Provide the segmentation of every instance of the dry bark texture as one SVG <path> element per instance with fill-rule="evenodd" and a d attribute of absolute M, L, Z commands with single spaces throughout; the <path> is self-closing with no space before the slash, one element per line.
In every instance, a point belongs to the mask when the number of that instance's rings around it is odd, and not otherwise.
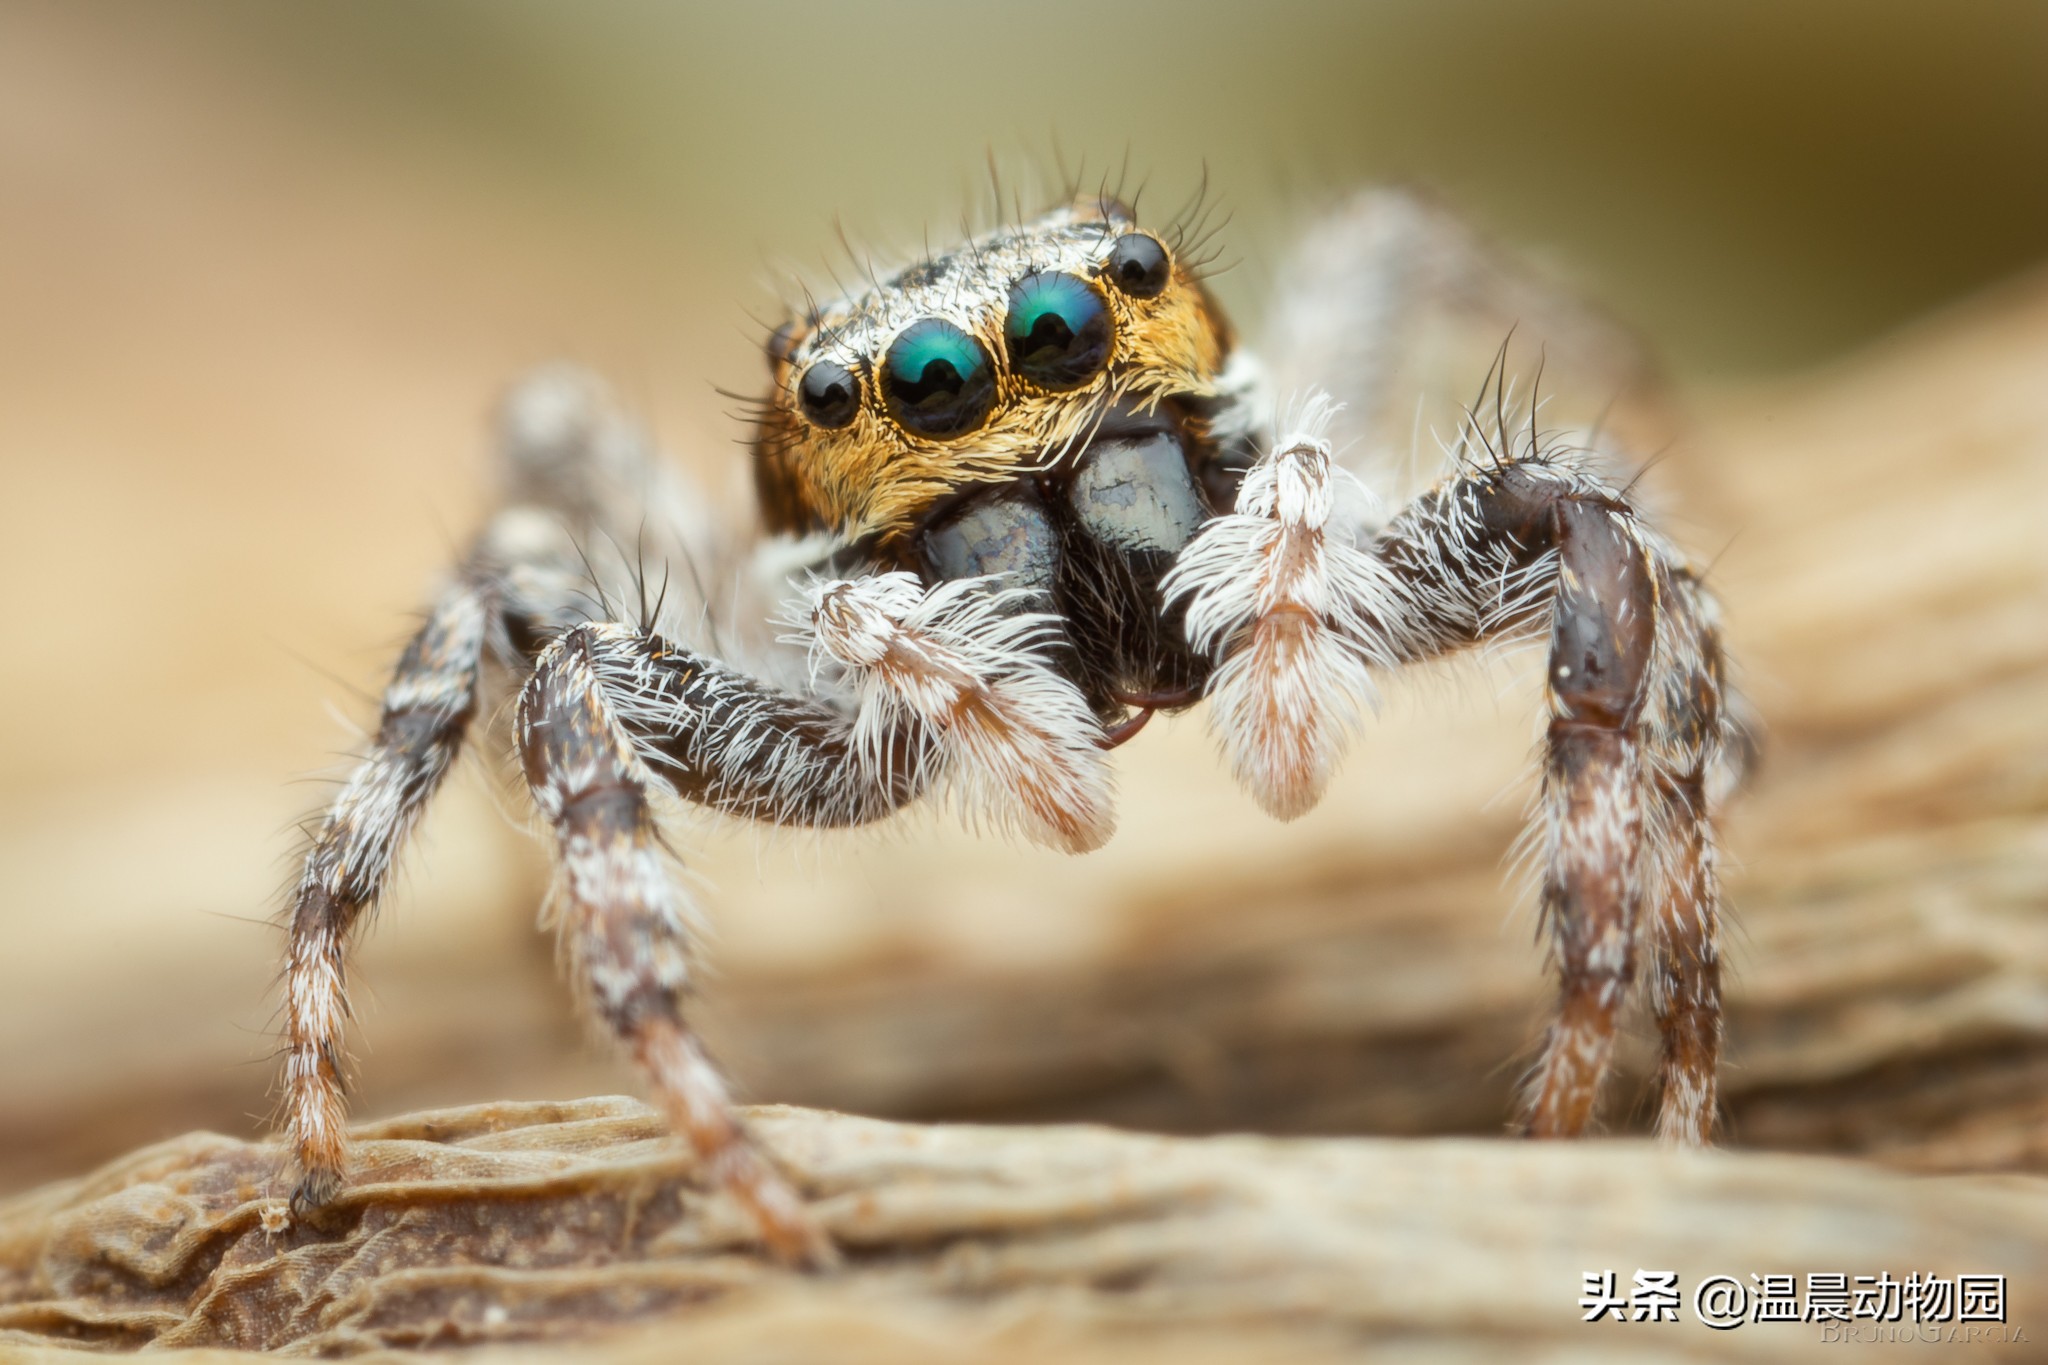
<path fill-rule="evenodd" d="M 1661 1151 L 1642 1144 L 1148 1137 L 1093 1128 L 918 1127 L 789 1108 L 756 1111 L 756 1121 L 849 1256 L 844 1269 L 815 1282 L 766 1266 L 744 1249 L 736 1205 L 701 1194 L 653 1111 L 629 1099 L 493 1106 L 410 1116 L 364 1130 L 357 1182 L 321 1230 L 286 1225 L 272 1148 L 195 1133 L 0 1210 L 0 1350 L 65 1341 L 108 1347 L 222 1347 L 316 1353 L 575 1338 L 662 1318 L 658 1337 L 607 1339 L 579 1359 L 717 1350 L 717 1358 L 1042 1359 L 1332 1358 L 1374 1345 L 1397 1357 L 1486 1360 L 1507 1347 L 1580 1359 L 1802 1358 L 1821 1338 L 1813 1324 L 1751 1324 L 1724 1338 L 1695 1323 L 1585 1326 L 1575 1305 L 1587 1267 L 1673 1269 L 1688 1287 L 1706 1276 L 1882 1266 L 2007 1273 L 2014 1324 L 2044 1324 L 2048 1281 L 2048 1185 L 1980 1177 L 1915 1178 L 1841 1160 Z"/>
<path fill-rule="evenodd" d="M 1764 770 L 1727 824 L 1735 930 L 1725 1103 L 1736 1152 L 1685 1158 L 1627 1142 L 1551 1148 L 1443 1136 L 1498 1133 L 1544 1005 L 1540 958 L 1498 872 L 1519 805 L 1501 784 L 1525 757 L 1528 706 L 1397 705 L 1314 817 L 1273 827 L 1223 790 L 1198 725 L 1183 720 L 1130 750 L 1123 835 L 1102 854 L 1065 864 L 931 835 L 843 871 L 777 873 L 698 841 L 726 889 L 724 972 L 701 1011 L 719 1052 L 754 1095 L 905 1118 L 1096 1119 L 1152 1130 L 1432 1135 L 1433 1141 L 1173 1140 L 1082 1129 L 916 1128 L 781 1109 L 760 1120 L 853 1255 L 842 1278 L 799 1282 L 734 1249 L 730 1211 L 702 1203 L 640 1109 L 615 1101 L 454 1111 L 375 1127 L 337 1229 L 265 1231 L 274 1155 L 229 1137 L 193 1136 L 20 1199 L 0 1214 L 0 1318 L 25 1343 L 288 1345 L 310 1351 L 577 1333 L 599 1318 L 662 1316 L 657 1335 L 612 1340 L 602 1359 L 664 1359 L 687 1344 L 719 1357 L 929 1359 L 1241 1358 L 1256 1347 L 1474 1360 L 1525 1334 L 1572 1358 L 1809 1351 L 1809 1329 L 1582 1333 L 1574 1306 L 1584 1270 L 1719 1272 L 2004 1272 L 2038 1349 L 2048 1218 L 2048 1171 L 2048 602 L 2048 283 L 2038 280 L 1823 378 L 1729 402 L 1654 476 L 1681 540 L 1707 550 L 1740 533 L 1717 573 L 1735 651 L 1770 732 Z M 526 1094 L 597 1089 L 539 945 L 497 904 L 413 960 L 419 923 L 388 937 L 363 1113 L 470 1085 Z M 56 1030 L 23 1031 L 7 1062 L 63 1078 L 0 1114 L 1 1150 L 82 1153 L 258 1108 L 262 1077 L 214 1054 L 153 1057 L 141 1043 L 64 1060 Z M 218 978 L 150 970 L 159 991 L 123 1017 L 107 944 L 86 944 L 106 1029 L 130 1040 L 220 1002 Z M 486 836 L 460 872 L 503 865 L 503 845 Z M 1643 1113 L 1622 1094 L 1609 1126 L 1637 1132 Z M 1879 1158 L 1879 1165 L 1765 1154 L 1757 1148 Z"/>

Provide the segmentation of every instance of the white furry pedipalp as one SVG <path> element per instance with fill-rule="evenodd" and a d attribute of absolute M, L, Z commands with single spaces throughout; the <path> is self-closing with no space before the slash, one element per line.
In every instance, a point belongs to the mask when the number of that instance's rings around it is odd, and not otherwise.
<path fill-rule="evenodd" d="M 1080 853 L 1100 846 L 1114 829 L 1113 795 L 1097 722 L 1077 688 L 1056 673 L 1040 651 L 1052 618 L 1010 611 L 1020 597 L 980 578 L 948 582 L 926 591 L 912 574 L 897 572 L 813 585 L 808 620 L 815 663 L 830 660 L 842 668 L 856 691 L 855 751 L 879 770 L 888 762 L 887 741 L 908 716 L 929 729 L 939 746 L 939 786 L 969 825 L 992 825 L 1057 849 Z"/>
<path fill-rule="evenodd" d="M 1211 520 L 1185 549 L 1163 585 L 1168 601 L 1187 599 L 1186 630 L 1195 649 L 1223 655 L 1208 688 L 1211 723 L 1238 780 L 1268 812 L 1283 820 L 1302 815 L 1319 800 L 1349 737 L 1376 699 L 1368 666 L 1392 664 L 1394 656 L 1374 648 L 1378 621 L 1400 621 L 1400 590 L 1385 566 L 1330 530 L 1340 471 L 1334 468 L 1324 432 L 1336 407 L 1317 394 L 1304 403 L 1273 451 L 1245 473 L 1233 513 Z"/>

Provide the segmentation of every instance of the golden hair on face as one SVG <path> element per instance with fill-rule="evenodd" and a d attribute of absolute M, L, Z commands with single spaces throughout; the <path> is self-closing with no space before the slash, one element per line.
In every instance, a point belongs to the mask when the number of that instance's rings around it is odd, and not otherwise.
<path fill-rule="evenodd" d="M 946 255 L 914 265 L 864 293 L 832 303 L 778 332 L 770 347 L 773 384 L 755 440 L 757 486 L 771 531 L 828 531 L 847 540 L 900 537 L 937 501 L 964 487 L 1001 481 L 1053 465 L 1086 443 L 1094 426 L 1114 407 L 1148 411 L 1166 399 L 1210 399 L 1233 341 L 1229 329 L 1193 270 L 1119 204 L 1090 201 L 1053 211 L 1029 224 L 993 231 Z"/>

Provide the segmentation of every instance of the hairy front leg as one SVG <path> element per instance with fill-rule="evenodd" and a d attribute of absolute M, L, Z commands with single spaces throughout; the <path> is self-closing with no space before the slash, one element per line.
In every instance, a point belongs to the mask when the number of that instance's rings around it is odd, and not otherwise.
<path fill-rule="evenodd" d="M 1669 567 L 1659 581 L 1659 668 L 1649 707 L 1648 849 L 1655 865 L 1645 884 L 1655 906 L 1655 953 L 1649 974 L 1652 1001 L 1661 1035 L 1659 1134 L 1667 1140 L 1692 1146 L 1709 1142 L 1717 1123 L 1717 1073 L 1722 1037 L 1717 851 L 1711 814 L 1712 786 L 1730 757 L 1731 713 L 1740 712 L 1740 700 L 1729 701 L 1715 605 L 1692 572 Z"/>
<path fill-rule="evenodd" d="M 1658 611 L 1647 551 L 1624 517 L 1597 499 L 1559 498 L 1544 509 L 1543 541 L 1556 548 L 1557 578 L 1547 679 L 1552 716 L 1547 731 L 1541 805 L 1545 842 L 1542 912 L 1552 937 L 1559 979 L 1559 1001 L 1527 1099 L 1527 1131 L 1538 1137 L 1577 1135 L 1590 1124 L 1611 1055 L 1620 1010 L 1633 978 L 1644 835 L 1642 718 Z"/>
<path fill-rule="evenodd" d="M 1088 847 L 1108 829 L 1107 784 L 1097 726 L 1079 693 L 1043 658 L 1040 622 L 1008 613 L 1005 599 L 965 584 L 925 591 L 902 574 L 818 585 L 800 623 L 812 633 L 820 666 L 843 674 L 845 701 L 786 693 L 630 625 L 605 623 L 575 627 L 546 649 L 519 701 L 518 726 L 526 777 L 554 837 L 560 869 L 554 912 L 569 969 L 596 1017 L 636 1058 L 673 1127 L 701 1156 L 711 1179 L 742 1202 L 771 1248 L 789 1260 L 818 1263 L 831 1253 L 797 1195 L 739 1123 L 724 1084 L 685 1021 L 691 986 L 691 918 L 662 851 L 655 823 L 655 797 L 667 795 L 783 825 L 836 826 L 873 821 L 932 789 L 950 792 L 974 815 L 1061 847 Z"/>
<path fill-rule="evenodd" d="M 569 972 L 592 1013 L 638 1062 L 673 1130 L 686 1140 L 704 1163 L 710 1183 L 737 1197 L 775 1254 L 790 1262 L 817 1264 L 831 1259 L 831 1247 L 790 1185 L 741 1127 L 724 1083 L 684 1021 L 684 1004 L 691 988 L 689 911 L 665 863 L 649 797 L 661 785 L 643 761 L 602 680 L 598 656 L 608 647 L 636 643 L 619 628 L 592 627 L 573 630 L 546 651 L 519 700 L 517 723 L 526 778 L 553 836 L 560 870 L 551 909 Z"/>
<path fill-rule="evenodd" d="M 284 987 L 286 1043 L 284 1085 L 285 1129 L 300 1175 L 291 1201 L 295 1211 L 305 1213 L 329 1201 L 342 1185 L 346 1169 L 344 1031 L 349 1010 L 345 989 L 346 954 L 351 936 L 378 900 L 403 841 L 452 764 L 476 709 L 478 676 L 492 608 L 487 590 L 465 577 L 444 595 L 404 651 L 383 696 L 381 720 L 371 746 L 326 813 L 307 854 L 289 911 Z"/>
<path fill-rule="evenodd" d="M 1674 780 L 1661 775 L 1654 779 L 1653 811 L 1665 824 L 1654 930 L 1656 952 L 1650 975 L 1651 996 L 1661 1036 L 1658 1135 L 1680 1145 L 1705 1145 L 1717 1126 L 1717 1076 L 1722 1034 L 1718 893 L 1714 843 L 1702 783 L 1691 778 Z"/>
<path fill-rule="evenodd" d="M 1433 436 L 1452 437 L 1462 426 L 1471 378 L 1495 359 L 1541 379 L 1542 394 L 1523 393 L 1524 402 L 1541 401 L 1547 425 L 1603 428 L 1635 450 L 1666 445 L 1677 430 L 1656 365 L 1639 339 L 1567 285 L 1495 243 L 1434 198 L 1406 189 L 1377 187 L 1352 194 L 1311 219 L 1274 276 L 1276 290 L 1258 348 L 1275 394 L 1325 391 L 1343 404 L 1326 432 L 1334 449 L 1388 497 L 1407 498 L 1437 476 Z"/>
<path fill-rule="evenodd" d="M 1601 462 L 1589 453 L 1496 433 L 1457 471 L 1372 533 L 1329 516 L 1338 476 L 1316 431 L 1291 437 L 1247 475 L 1236 512 L 1205 526 L 1168 579 L 1199 645 L 1224 655 L 1211 684 L 1212 723 L 1245 784 L 1276 814 L 1295 813 L 1319 795 L 1351 717 L 1370 702 L 1370 672 L 1549 627 L 1548 717 L 1537 828 L 1543 855 L 1542 908 L 1560 984 L 1557 1008 L 1525 1106 L 1526 1129 L 1540 1136 L 1580 1133 L 1589 1125 L 1635 965 L 1646 894 L 1655 898 L 1660 1020 L 1666 1037 L 1664 1133 L 1699 1142 L 1711 1128 L 1719 1014 L 1711 828 L 1698 780 L 1719 752 L 1718 655 L 1705 596 L 1672 551 L 1598 475 Z"/>

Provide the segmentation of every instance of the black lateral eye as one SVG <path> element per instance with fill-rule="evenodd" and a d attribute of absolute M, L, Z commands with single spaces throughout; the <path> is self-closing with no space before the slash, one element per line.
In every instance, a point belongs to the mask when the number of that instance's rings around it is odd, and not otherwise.
<path fill-rule="evenodd" d="M 1012 289 L 1005 328 L 1006 344 L 1014 371 L 1046 389 L 1065 390 L 1084 384 L 1100 370 L 1109 357 L 1113 330 L 1104 302 L 1094 289 L 1073 275 L 1057 272 L 1036 272 L 1023 276 Z"/>
<path fill-rule="evenodd" d="M 1143 232 L 1130 232 L 1119 238 L 1113 246 L 1101 272 L 1124 295 L 1145 300 L 1155 297 L 1165 289 L 1170 273 L 1170 259 L 1166 250 L 1155 238 Z"/>
<path fill-rule="evenodd" d="M 860 388 L 858 378 L 844 367 L 830 360 L 820 359 L 807 368 L 798 385 L 799 402 L 806 418 L 819 428 L 834 429 L 841 428 L 852 422 L 860 405 Z"/>
<path fill-rule="evenodd" d="M 961 436 L 982 426 L 995 399 L 994 367 L 983 345 L 961 328 L 939 319 L 927 318 L 912 324 L 890 346 L 882 366 L 881 387 L 891 413 L 904 428 L 918 435 L 939 439 Z"/>

